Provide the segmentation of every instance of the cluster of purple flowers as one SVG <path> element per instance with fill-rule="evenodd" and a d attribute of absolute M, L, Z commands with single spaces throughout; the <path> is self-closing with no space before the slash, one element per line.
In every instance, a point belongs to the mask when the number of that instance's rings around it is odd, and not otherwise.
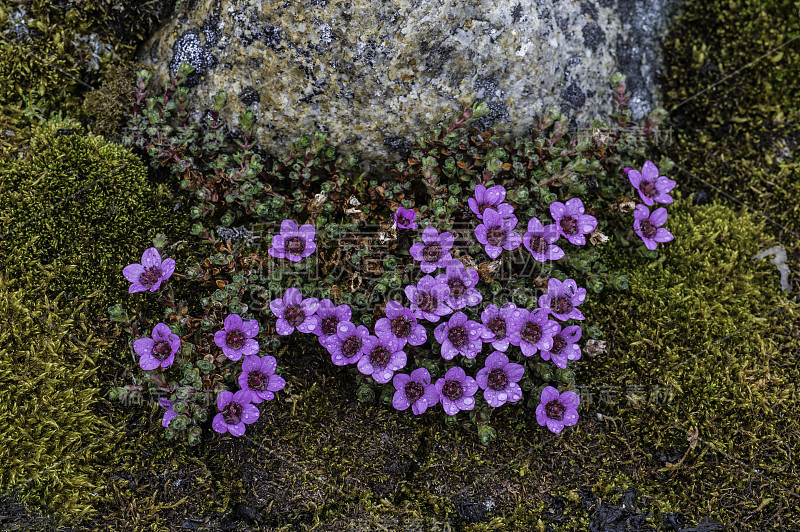
<path fill-rule="evenodd" d="M 658 244 L 671 241 L 674 237 L 666 228 L 662 227 L 667 221 L 667 210 L 663 207 L 657 208 L 651 213 L 649 209 L 656 202 L 664 204 L 672 204 L 674 199 L 668 194 L 676 185 L 675 181 L 663 176 L 659 176 L 659 171 L 652 161 L 646 161 L 640 171 L 625 166 L 624 170 L 632 186 L 636 188 L 644 204 L 639 204 L 635 207 L 634 216 L 634 230 L 643 241 L 648 250 L 655 250 Z"/>
<path fill-rule="evenodd" d="M 523 244 L 537 261 L 558 260 L 564 257 L 564 251 L 554 243 L 562 236 L 575 245 L 585 245 L 585 236 L 597 227 L 597 218 L 586 214 L 581 200 L 577 198 L 569 199 L 566 203 L 554 202 L 550 205 L 550 213 L 555 223 L 546 226 L 537 218 L 529 219 L 527 230 L 521 237 L 515 230 L 518 220 L 511 205 L 503 202 L 507 192 L 501 184 L 488 189 L 482 185 L 476 185 L 473 198 L 469 198 L 468 203 L 472 212 L 483 222 L 477 226 L 474 232 L 476 239 L 485 246 L 486 253 L 493 259 L 499 257 L 503 250 L 511 251 Z"/>

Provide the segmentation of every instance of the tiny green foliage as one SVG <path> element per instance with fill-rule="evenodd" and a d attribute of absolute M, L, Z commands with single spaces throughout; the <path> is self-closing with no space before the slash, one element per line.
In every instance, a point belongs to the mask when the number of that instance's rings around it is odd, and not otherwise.
<path fill-rule="evenodd" d="M 105 459 L 124 435 L 124 431 L 112 426 L 98 414 L 97 406 L 102 400 L 97 370 L 101 351 L 108 346 L 107 341 L 86 329 L 86 301 L 64 309 L 47 295 L 47 285 L 56 275 L 54 270 L 29 262 L 22 268 L 4 268 L 4 276 L 0 278 L 0 406 L 0 487 L 3 492 L 15 490 L 22 501 L 48 505 L 59 513 L 75 516 L 91 514 L 94 510 L 91 495 L 98 490 L 101 480 L 96 473 L 97 462 Z"/>
<path fill-rule="evenodd" d="M 84 135 L 82 126 L 75 121 L 54 119 L 36 129 L 25 157 L 0 167 L 0 219 L 5 230 L 0 247 L 4 259 L 23 265 L 31 261 L 40 261 L 54 265 L 57 273 L 48 288 L 56 293 L 64 291 L 69 300 L 101 289 L 122 290 L 126 286 L 119 269 L 144 248 L 149 239 L 159 232 L 185 234 L 188 230 L 186 223 L 173 214 L 175 201 L 166 187 L 150 185 L 146 170 L 138 158 L 125 148 L 94 135 Z M 97 301 L 105 309 L 113 302 L 104 293 Z"/>

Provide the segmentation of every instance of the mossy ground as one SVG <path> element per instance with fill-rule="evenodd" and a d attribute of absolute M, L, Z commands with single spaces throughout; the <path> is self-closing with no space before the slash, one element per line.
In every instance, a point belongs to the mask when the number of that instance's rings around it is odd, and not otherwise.
<path fill-rule="evenodd" d="M 278 356 L 289 385 L 243 438 L 214 437 L 195 450 L 163 439 L 159 407 L 61 400 L 76 410 L 52 412 L 60 438 L 76 433 L 89 440 L 100 425 L 123 430 L 118 448 L 68 462 L 67 487 L 60 495 L 44 483 L 30 503 L 59 500 L 73 518 L 89 503 L 97 512 L 74 528 L 126 530 L 224 529 L 273 530 L 588 530 L 615 513 L 639 529 L 675 529 L 709 518 L 734 530 L 788 529 L 800 520 L 796 485 L 800 404 L 797 399 L 799 337 L 797 305 L 780 290 L 775 266 L 751 257 L 779 240 L 788 248 L 794 294 L 798 293 L 798 240 L 759 214 L 766 214 L 788 229 L 798 228 L 798 89 L 798 40 L 778 60 L 764 60 L 673 110 L 677 144 L 663 149 L 683 168 L 747 205 L 749 210 L 686 174 L 675 175 L 685 198 L 668 208 L 674 241 L 661 247 L 659 265 L 629 264 L 630 290 L 586 301 L 588 318 L 603 325 L 610 351 L 576 365 L 584 399 L 580 424 L 556 438 L 511 407 L 492 420 L 499 436 L 488 449 L 479 445 L 473 428 L 356 401 L 352 377 L 309 342 Z M 668 110 L 794 36 L 782 29 L 798 27 L 798 2 L 690 2 L 668 41 L 669 78 L 665 82 Z M 62 257 L 53 243 L 46 253 L 23 249 L 27 261 L 13 262 L 30 270 L 21 296 L 16 285 L 3 291 L 1 301 L 16 301 L 19 311 L 7 311 L 13 343 L 3 351 L 18 359 L 34 334 L 39 342 L 57 341 L 21 315 L 49 315 L 65 321 L 81 301 L 59 311 L 42 302 L 69 287 L 62 265 L 80 263 L 79 256 Z M 65 374 L 50 398 L 109 386 L 126 373 L 119 365 L 103 365 L 83 375 L 69 343 L 61 343 L 46 368 Z M 127 292 L 116 270 L 137 256 L 131 254 L 106 263 L 102 278 L 82 279 L 89 294 L 95 282 L 109 282 L 106 297 Z M 40 115 L 16 101 L 1 118 L 30 137 Z M 51 518 L 39 517 L 30 526 L 4 510 L 0 523 L 22 529 L 56 529 Z M 131 157 L 79 131 L 77 140 L 54 140 L 110 150 L 119 158 Z M 60 288 L 49 291 L 33 280 L 50 270 L 60 277 Z M 139 253 L 151 235 L 141 230 L 128 244 Z M 696 206 L 688 195 L 701 187 L 712 202 Z M 128 352 L 121 337 L 107 337 L 112 353 Z M 141 181 L 142 193 L 159 196 L 157 183 Z M 43 449 L 61 448 L 51 439 L 37 442 Z M 71 175 L 84 167 L 74 161 L 62 174 Z M 609 243 L 608 258 L 626 256 Z M 21 211 L 13 207 L 6 221 L 15 222 Z M 57 109 L 70 97 L 66 95 L 46 108 Z M 178 224 L 183 215 L 177 211 L 165 215 Z M 653 396 L 671 385 L 674 396 Z M 19 451 L 36 453 L 30 439 Z M 64 229 L 69 216 L 54 219 Z M 5 177 L 2 192 L 13 190 Z M 92 421 L 77 426 L 82 414 Z M 47 430 L 44 420 L 32 430 Z M 696 439 L 686 432 L 696 427 Z"/>

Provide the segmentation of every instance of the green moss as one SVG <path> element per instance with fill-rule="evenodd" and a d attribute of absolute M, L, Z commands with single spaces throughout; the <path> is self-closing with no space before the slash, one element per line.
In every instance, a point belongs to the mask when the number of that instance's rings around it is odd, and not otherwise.
<path fill-rule="evenodd" d="M 123 434 L 119 427 L 112 426 L 97 411 L 98 403 L 102 401 L 97 372 L 100 351 L 109 344 L 86 329 L 85 303 L 64 310 L 45 295 L 47 282 L 54 276 L 53 270 L 29 265 L 26 269 L 6 271 L 7 278 L 0 278 L 0 408 L 0 489 L 16 491 L 20 500 L 46 504 L 59 512 L 71 515 L 88 515 L 92 513 L 93 495 L 98 489 L 99 480 L 95 472 L 96 463 L 111 453 Z"/>
<path fill-rule="evenodd" d="M 68 300 L 103 289 L 95 303 L 107 306 L 127 292 L 128 283 L 121 274 L 122 268 L 129 263 L 138 261 L 154 236 L 159 232 L 179 237 L 188 233 L 188 222 L 173 211 L 175 200 L 164 185 L 152 186 L 139 158 L 126 149 L 95 135 L 84 135 L 81 125 L 71 120 L 51 120 L 36 130 L 25 158 L 0 167 L 0 221 L 7 230 L 0 248 L 6 259 L 22 265 L 32 261 L 51 264 L 56 272 L 49 288 L 54 295 L 65 290 Z"/>

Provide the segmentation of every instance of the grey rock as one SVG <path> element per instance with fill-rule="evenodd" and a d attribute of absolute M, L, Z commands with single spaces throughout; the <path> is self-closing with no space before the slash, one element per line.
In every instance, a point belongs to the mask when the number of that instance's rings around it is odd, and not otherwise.
<path fill-rule="evenodd" d="M 230 97 L 221 117 L 234 128 L 239 114 L 249 108 L 256 114 L 256 137 L 262 147 L 278 156 L 286 156 L 291 142 L 304 132 L 326 131 L 331 142 L 365 160 L 365 168 L 381 168 L 406 156 L 417 136 L 436 124 L 453 119 L 477 100 L 486 101 L 491 112 L 478 123 L 483 128 L 508 120 L 514 135 L 526 135 L 535 117 L 551 109 L 568 113 L 578 125 L 611 112 L 610 76 L 620 70 L 628 76 L 635 119 L 643 117 L 656 105 L 655 78 L 659 71 L 659 41 L 681 0 L 604 0 L 576 2 L 489 0 L 458 2 L 454 0 L 315 0 L 311 1 L 229 0 L 194 0 L 181 3 L 173 17 L 143 45 L 138 60 L 150 64 L 158 84 L 166 86 L 182 60 L 196 68 L 190 79 L 194 118 L 200 120 L 217 90 L 224 89 Z"/>

